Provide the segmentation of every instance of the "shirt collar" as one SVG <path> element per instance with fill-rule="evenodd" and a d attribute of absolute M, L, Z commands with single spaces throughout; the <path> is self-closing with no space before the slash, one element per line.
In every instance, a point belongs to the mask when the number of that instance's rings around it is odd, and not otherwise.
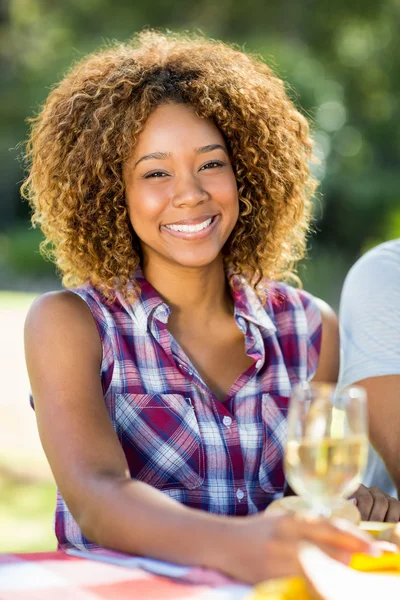
<path fill-rule="evenodd" d="M 148 328 L 149 320 L 156 319 L 166 324 L 170 314 L 170 308 L 162 299 L 150 283 L 145 279 L 142 269 L 138 267 L 135 273 L 135 279 L 138 283 L 140 287 L 140 294 L 138 300 L 133 303 L 129 303 L 120 292 L 117 292 L 117 296 L 120 303 L 121 303 L 143 332 Z M 241 317 L 265 329 L 271 333 L 275 332 L 276 328 L 271 318 L 268 313 L 269 302 L 263 305 L 259 297 L 243 276 L 231 275 L 228 270 L 227 276 L 231 287 L 234 304 L 234 313 L 236 322 Z"/>
<path fill-rule="evenodd" d="M 268 313 L 270 305 L 268 301 L 264 306 L 258 295 L 244 277 L 237 275 L 230 276 L 228 274 L 233 296 L 235 308 L 234 312 L 236 320 L 241 317 L 267 330 L 272 334 L 276 331 L 276 327 Z"/>
<path fill-rule="evenodd" d="M 142 331 L 146 331 L 150 321 L 153 317 L 166 324 L 170 313 L 170 308 L 162 299 L 153 287 L 144 277 L 142 269 L 138 267 L 135 272 L 134 278 L 140 287 L 139 297 L 132 303 L 128 302 L 124 297 L 122 293 L 117 292 L 117 297 L 121 304 L 130 315 Z"/>

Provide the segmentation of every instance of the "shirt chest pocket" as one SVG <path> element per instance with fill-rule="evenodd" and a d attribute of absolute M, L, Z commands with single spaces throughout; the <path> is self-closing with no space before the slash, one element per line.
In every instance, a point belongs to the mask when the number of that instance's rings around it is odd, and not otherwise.
<path fill-rule="evenodd" d="M 194 489 L 200 486 L 204 480 L 204 454 L 199 427 L 195 411 L 189 400 L 183 396 L 175 394 L 150 395 L 144 394 L 123 394 L 116 397 L 116 417 L 119 437 L 126 456 L 132 477 L 160 489 L 177 489 L 181 488 Z"/>
<path fill-rule="evenodd" d="M 287 423 L 288 409 L 290 398 L 282 396 L 262 394 L 262 448 L 259 475 L 260 487 L 269 494 L 276 495 L 281 495 L 283 491 L 285 482 L 284 467 L 284 452 L 287 434 Z"/>

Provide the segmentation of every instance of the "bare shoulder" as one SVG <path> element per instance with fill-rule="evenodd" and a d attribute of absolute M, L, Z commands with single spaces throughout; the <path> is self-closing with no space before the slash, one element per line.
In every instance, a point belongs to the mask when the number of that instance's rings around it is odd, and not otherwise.
<path fill-rule="evenodd" d="M 24 334 L 26 351 L 32 348 L 47 347 L 48 349 L 55 348 L 61 343 L 65 349 L 84 345 L 88 351 L 93 351 L 96 355 L 101 357 L 101 343 L 94 319 L 86 303 L 76 294 L 67 290 L 55 292 L 49 292 L 38 297 L 31 306 L 26 317 Z"/>
<path fill-rule="evenodd" d="M 340 344 L 339 333 L 339 325 L 338 318 L 334 310 L 324 301 L 318 298 L 314 298 L 320 311 L 322 323 L 322 337 L 319 363 L 317 371 L 314 378 L 317 381 L 336 382 L 338 377 L 339 371 Z"/>
<path fill-rule="evenodd" d="M 86 315 L 91 314 L 85 302 L 76 294 L 66 289 L 61 291 L 49 292 L 42 295 L 35 299 L 30 308 L 27 315 L 26 323 L 29 327 L 30 324 L 39 320 L 43 324 L 49 320 L 63 320 L 67 317 L 71 318 L 75 320 Z"/>
<path fill-rule="evenodd" d="M 321 315 L 323 329 L 329 332 L 327 335 L 337 333 L 339 329 L 339 323 L 338 318 L 335 312 L 328 303 L 319 298 L 315 298 L 315 300 Z"/>

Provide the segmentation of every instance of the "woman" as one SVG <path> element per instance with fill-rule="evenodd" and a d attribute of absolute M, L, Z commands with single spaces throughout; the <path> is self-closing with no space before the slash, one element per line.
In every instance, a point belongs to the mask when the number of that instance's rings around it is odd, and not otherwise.
<path fill-rule="evenodd" d="M 324 546 L 342 559 L 352 551 L 368 550 L 368 543 L 325 522 L 310 523 L 291 517 L 266 517 L 261 511 L 283 491 L 282 450 L 290 386 L 301 379 L 335 380 L 337 373 L 337 325 L 331 310 L 307 294 L 276 281 L 290 274 L 304 250 L 314 184 L 307 170 L 311 147 L 306 121 L 292 106 L 281 83 L 263 63 L 217 42 L 146 32 L 130 44 L 116 46 L 85 58 L 51 93 L 31 132 L 30 173 L 24 188 L 66 286 L 72 289 L 42 296 L 33 305 L 26 321 L 26 356 L 41 439 L 59 487 L 55 527 L 61 547 L 93 548 L 98 545 L 183 563 L 209 566 L 249 582 L 297 572 L 296 543 L 303 538 Z"/>

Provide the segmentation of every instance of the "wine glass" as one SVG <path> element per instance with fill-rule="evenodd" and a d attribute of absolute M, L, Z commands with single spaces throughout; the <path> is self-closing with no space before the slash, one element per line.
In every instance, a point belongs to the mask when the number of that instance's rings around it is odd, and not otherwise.
<path fill-rule="evenodd" d="M 288 432 L 285 456 L 285 469 L 286 477 L 294 492 L 304 499 L 313 513 L 322 516 L 329 517 L 336 506 L 342 502 L 342 498 L 348 498 L 358 487 L 367 462 L 368 444 L 366 393 L 362 387 L 353 386 L 338 392 L 335 385 L 324 383 L 315 383 L 309 384 L 304 382 L 295 386 L 292 393 L 288 417 Z"/>

